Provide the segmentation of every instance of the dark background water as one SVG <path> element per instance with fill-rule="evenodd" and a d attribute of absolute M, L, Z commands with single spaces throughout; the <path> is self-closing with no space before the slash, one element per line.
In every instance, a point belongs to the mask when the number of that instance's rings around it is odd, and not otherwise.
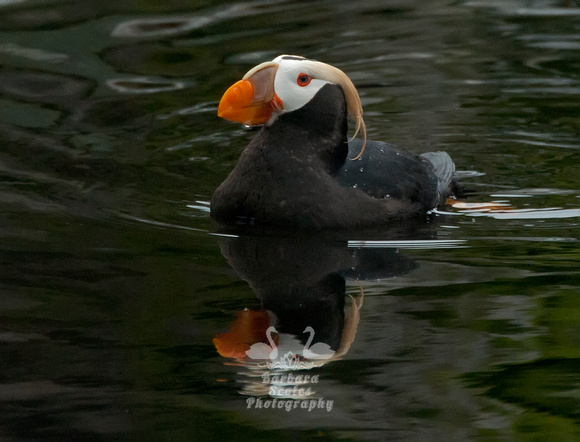
<path fill-rule="evenodd" d="M 580 5 L 573 1 L 249 1 L 0 1 L 0 440 L 292 440 L 296 439 L 397 440 L 580 440 L 580 288 L 579 263 Z M 350 243 L 315 237 L 302 240 L 229 238 L 212 235 L 207 202 L 254 133 L 216 118 L 217 103 L 224 90 L 254 65 L 283 53 L 299 54 L 336 65 L 348 73 L 361 92 L 370 139 L 385 140 L 417 152 L 445 149 L 454 159 L 470 191 L 467 203 L 499 201 L 508 208 L 493 213 L 454 208 L 422 226 L 393 226 L 378 232 L 350 236 Z M 360 305 L 354 336 L 347 352 L 310 372 L 319 375 L 316 396 L 333 401 L 333 410 L 280 410 L 248 408 L 246 400 L 259 385 L 250 367 L 218 354 L 212 338 L 228 331 L 239 312 L 282 301 L 271 294 L 296 286 L 315 293 L 323 280 L 339 291 L 331 314 L 313 305 L 297 314 L 341 328 L 345 290 L 347 310 Z M 375 249 L 361 239 L 382 240 Z"/>

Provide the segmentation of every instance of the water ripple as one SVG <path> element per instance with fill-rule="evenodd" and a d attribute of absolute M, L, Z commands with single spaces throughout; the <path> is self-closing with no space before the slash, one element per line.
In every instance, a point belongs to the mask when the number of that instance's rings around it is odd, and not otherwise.
<path fill-rule="evenodd" d="M 434 213 L 444 215 L 465 215 L 475 217 L 488 217 L 496 219 L 507 220 L 545 219 L 559 219 L 580 217 L 580 209 L 564 209 L 557 207 L 552 208 L 526 209 L 517 209 L 495 210 L 482 208 L 480 209 L 464 209 L 459 212 L 453 212 L 438 210 L 433 210 Z"/>
<path fill-rule="evenodd" d="M 155 79 L 148 77 L 135 77 L 133 78 L 111 79 L 107 80 L 107 85 L 117 91 L 122 93 L 143 94 L 147 94 L 184 89 L 187 84 L 182 81 L 176 81 L 161 79 Z"/>
<path fill-rule="evenodd" d="M 348 248 L 386 248 L 409 249 L 431 249 L 462 248 L 469 247 L 465 245 L 468 242 L 465 240 L 348 240 Z"/>

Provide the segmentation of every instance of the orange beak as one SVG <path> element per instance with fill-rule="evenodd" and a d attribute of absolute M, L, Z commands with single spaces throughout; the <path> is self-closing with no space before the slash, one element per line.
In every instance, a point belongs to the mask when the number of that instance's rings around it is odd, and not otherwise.
<path fill-rule="evenodd" d="M 218 106 L 218 116 L 225 119 L 241 123 L 247 126 L 265 124 L 271 117 L 274 109 L 279 110 L 283 109 L 283 105 L 281 101 L 274 91 L 274 80 L 278 66 L 278 64 L 271 62 L 266 62 L 255 67 L 246 74 L 243 79 L 237 82 L 228 89 L 224 94 Z"/>

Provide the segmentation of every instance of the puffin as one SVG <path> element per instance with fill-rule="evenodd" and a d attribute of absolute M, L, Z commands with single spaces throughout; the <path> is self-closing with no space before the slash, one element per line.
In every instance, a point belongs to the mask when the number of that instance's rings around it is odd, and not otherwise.
<path fill-rule="evenodd" d="M 218 105 L 218 117 L 248 126 L 263 126 L 242 152 L 233 170 L 215 191 L 210 201 L 210 216 L 221 226 L 255 226 L 293 228 L 311 230 L 372 228 L 426 214 L 444 203 L 453 191 L 454 162 L 446 152 L 430 152 L 417 155 L 384 142 L 367 140 L 361 100 L 353 83 L 343 71 L 326 63 L 293 55 L 280 55 L 270 62 L 261 63 L 248 71 L 241 79 L 226 90 Z M 354 135 L 349 138 L 349 119 L 354 123 Z"/>

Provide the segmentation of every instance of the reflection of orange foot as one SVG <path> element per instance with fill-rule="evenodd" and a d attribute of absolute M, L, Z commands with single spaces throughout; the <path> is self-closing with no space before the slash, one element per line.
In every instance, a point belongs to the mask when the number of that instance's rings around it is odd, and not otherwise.
<path fill-rule="evenodd" d="M 455 209 L 468 212 L 485 212 L 502 211 L 506 211 L 513 210 L 513 206 L 507 203 L 497 202 L 474 203 L 470 203 L 462 202 L 452 199 L 448 198 L 446 201 L 446 205 L 450 205 Z"/>
<path fill-rule="evenodd" d="M 263 342 L 267 344 L 266 331 L 270 325 L 270 317 L 266 311 L 257 311 L 243 310 L 237 314 L 236 320 L 232 323 L 231 331 L 217 335 L 213 340 L 213 342 L 219 354 L 224 357 L 242 359 L 246 357 L 246 353 L 254 343 Z"/>

